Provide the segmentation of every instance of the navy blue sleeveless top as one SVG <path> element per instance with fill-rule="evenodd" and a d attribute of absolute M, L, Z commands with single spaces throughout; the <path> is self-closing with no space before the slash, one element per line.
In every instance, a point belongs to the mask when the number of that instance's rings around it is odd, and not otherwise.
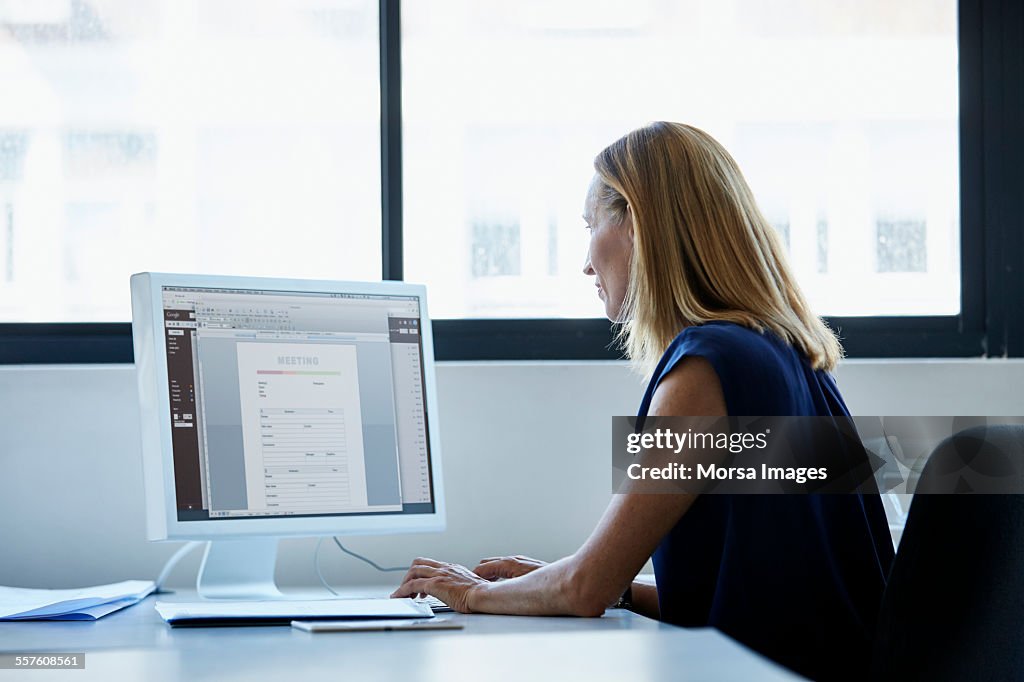
<path fill-rule="evenodd" d="M 867 674 L 877 615 L 894 551 L 881 501 L 877 495 L 844 494 L 822 495 L 736 495 L 714 494 L 700 496 L 661 542 L 653 556 L 662 620 L 681 626 L 713 626 L 756 651 L 813 679 L 864 678 Z M 760 333 L 732 323 L 713 322 L 687 328 L 672 341 L 656 368 L 638 412 L 638 429 L 642 427 L 658 382 L 688 355 L 706 358 L 718 375 L 729 416 L 809 416 L 850 415 L 831 375 L 813 370 L 805 356 L 771 332 Z"/>

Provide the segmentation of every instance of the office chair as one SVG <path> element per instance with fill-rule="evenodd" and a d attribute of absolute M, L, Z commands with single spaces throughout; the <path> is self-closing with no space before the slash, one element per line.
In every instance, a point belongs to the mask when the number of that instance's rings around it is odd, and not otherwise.
<path fill-rule="evenodd" d="M 872 679 L 897 680 L 1024 679 L 1024 494 L 1024 425 L 975 427 L 961 432 L 939 444 L 923 469 L 883 597 L 873 654 Z M 962 494 L 982 489 L 999 490 L 1001 494 Z"/>

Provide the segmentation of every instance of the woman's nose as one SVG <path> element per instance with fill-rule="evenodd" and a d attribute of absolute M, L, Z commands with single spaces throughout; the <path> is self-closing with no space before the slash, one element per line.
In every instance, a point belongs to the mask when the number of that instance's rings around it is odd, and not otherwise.
<path fill-rule="evenodd" d="M 583 269 L 584 274 L 595 277 L 596 273 L 592 266 L 591 261 L 589 249 L 588 250 Z"/>

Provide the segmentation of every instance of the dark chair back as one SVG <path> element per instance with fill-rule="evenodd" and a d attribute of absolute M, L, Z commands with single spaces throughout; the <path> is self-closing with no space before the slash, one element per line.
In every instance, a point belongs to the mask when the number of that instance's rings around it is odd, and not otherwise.
<path fill-rule="evenodd" d="M 900 680 L 1024 680 L 1024 495 L 1019 494 L 1021 480 L 1011 480 L 1024 464 L 1024 426 L 989 426 L 968 429 L 944 441 L 932 454 L 921 475 L 883 598 L 873 656 L 873 679 Z M 952 488 L 979 490 L 978 481 L 996 471 L 1003 479 L 1004 494 L 938 494 Z M 970 470 L 965 477 L 957 473 L 966 463 Z"/>

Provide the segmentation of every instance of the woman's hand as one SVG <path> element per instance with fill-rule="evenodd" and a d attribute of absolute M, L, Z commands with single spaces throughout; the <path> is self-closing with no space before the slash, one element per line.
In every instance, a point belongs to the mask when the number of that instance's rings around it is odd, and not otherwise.
<path fill-rule="evenodd" d="M 514 578 L 527 574 L 547 564 L 546 562 L 520 555 L 484 558 L 474 570 L 476 574 L 489 581 L 501 579 Z"/>
<path fill-rule="evenodd" d="M 414 598 L 421 594 L 426 594 L 436 597 L 453 609 L 461 613 L 470 613 L 469 600 L 470 593 L 475 589 L 487 585 L 488 581 L 461 565 L 440 562 L 427 558 L 416 558 L 405 576 L 401 585 L 391 594 L 392 598 L 410 597 Z"/>

